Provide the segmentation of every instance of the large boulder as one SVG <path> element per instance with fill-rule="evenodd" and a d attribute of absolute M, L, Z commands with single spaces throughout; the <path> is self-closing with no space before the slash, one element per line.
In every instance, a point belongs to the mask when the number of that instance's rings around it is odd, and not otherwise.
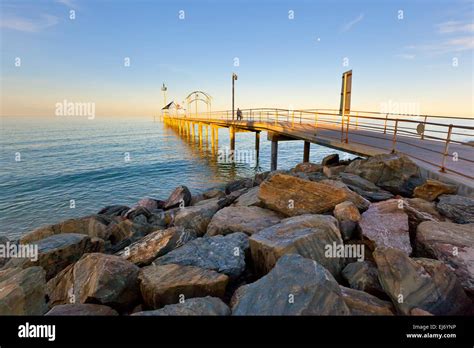
<path fill-rule="evenodd" d="M 85 234 L 91 237 L 96 237 L 107 240 L 109 236 L 107 229 L 112 220 L 108 217 L 104 215 L 94 215 L 81 218 L 66 220 L 60 223 L 41 227 L 21 237 L 19 242 L 25 244 L 40 240 L 56 234 L 69 233 Z"/>
<path fill-rule="evenodd" d="M 86 303 L 82 304 L 70 304 L 58 305 L 54 307 L 48 312 L 44 315 L 51 316 L 117 316 L 118 312 L 111 308 L 110 307 L 98 304 Z"/>
<path fill-rule="evenodd" d="M 165 230 L 160 230 L 153 232 L 121 251 L 116 254 L 139 266 L 149 265 L 153 260 L 183 245 L 196 237 L 193 231 L 184 229 L 180 227 L 172 227 Z"/>
<path fill-rule="evenodd" d="M 132 316 L 227 316 L 231 314 L 230 308 L 220 299 L 215 297 L 205 296 L 207 297 L 202 297 L 186 299 L 184 303 L 180 303 L 167 305 L 160 309 L 134 313 Z"/>
<path fill-rule="evenodd" d="M 335 189 L 343 189 L 346 193 L 347 196 L 346 201 L 349 201 L 353 203 L 360 211 L 364 211 L 367 210 L 370 205 L 370 201 L 369 201 L 360 195 L 353 191 L 348 188 L 343 182 L 336 180 L 325 179 L 318 182 L 324 184 L 325 184 L 334 188 Z"/>
<path fill-rule="evenodd" d="M 474 295 L 474 224 L 456 224 L 448 222 L 439 222 L 427 221 L 420 224 L 417 229 L 416 242 L 418 255 L 434 258 L 442 261 L 452 269 L 461 283 L 464 289 Z"/>
<path fill-rule="evenodd" d="M 422 183 L 422 181 L 419 167 L 410 159 L 407 156 L 395 153 L 390 154 L 381 154 L 370 157 L 367 159 L 356 160 L 350 163 L 345 170 L 345 172 L 355 174 L 370 181 L 383 189 L 392 193 L 410 197 L 413 193 L 414 188 Z"/>
<path fill-rule="evenodd" d="M 321 173 L 322 171 L 322 165 L 308 162 L 303 162 L 296 165 L 292 170 L 291 168 L 291 172 L 296 173 Z"/>
<path fill-rule="evenodd" d="M 341 235 L 337 227 L 337 222 L 333 216 L 307 214 L 285 219 L 279 224 L 269 227 L 251 236 L 249 240 L 252 258 L 255 268 L 259 274 L 264 274 L 270 271 L 274 266 L 279 258 L 286 254 L 299 254 L 304 257 L 315 260 L 329 271 L 334 277 L 338 277 L 344 263 L 344 258 L 333 257 L 326 257 L 326 252 L 327 246 L 342 245 Z"/>
<path fill-rule="evenodd" d="M 97 244 L 92 241 L 90 237 L 82 234 L 70 233 L 64 233 L 50 236 L 34 243 L 38 249 L 38 260 L 28 260 L 23 267 L 36 266 L 41 266 L 46 272 L 46 281 L 53 277 L 59 272 L 70 264 L 75 262 L 80 259 L 83 254 L 101 250 L 96 250 Z"/>
<path fill-rule="evenodd" d="M 16 268 L 10 268 L 0 272 L 0 315 L 43 315 L 48 309 L 46 302 L 46 293 L 45 272 L 41 267 L 35 266 L 24 269 Z"/>
<path fill-rule="evenodd" d="M 373 262 L 369 261 L 365 261 L 361 262 L 353 262 L 348 264 L 342 271 L 342 276 L 348 283 L 351 288 L 362 291 L 380 297 L 384 295 L 384 292 L 378 278 L 378 271 L 376 266 Z"/>
<path fill-rule="evenodd" d="M 111 206 L 107 206 L 101 209 L 98 213 L 98 214 L 105 215 L 111 217 L 120 217 L 124 216 L 127 211 L 130 210 L 130 207 L 122 205 L 113 205 Z"/>
<path fill-rule="evenodd" d="M 119 243 L 127 239 L 132 238 L 138 239 L 155 230 L 153 226 L 148 225 L 145 219 L 144 223 L 137 223 L 131 220 L 125 220 L 115 224 L 109 225 L 107 230 L 110 242 L 114 245 Z"/>
<path fill-rule="evenodd" d="M 351 239 L 354 232 L 355 231 L 361 216 L 357 207 L 353 202 L 349 201 L 345 201 L 336 205 L 333 212 L 334 217 L 338 220 L 341 233 L 344 240 L 348 240 Z"/>
<path fill-rule="evenodd" d="M 160 308 L 165 305 L 177 303 L 188 298 L 210 296 L 219 297 L 223 297 L 229 279 L 226 275 L 210 270 L 192 266 L 185 266 L 174 264 L 167 264 L 158 266 L 147 266 L 140 270 L 139 279 L 141 292 L 144 304 L 149 308 L 156 309 Z"/>
<path fill-rule="evenodd" d="M 205 234 L 207 230 L 209 224 L 211 220 L 215 213 L 221 209 L 223 205 L 220 199 L 215 198 L 213 199 L 205 200 L 194 206 L 186 207 L 178 210 L 174 218 L 174 225 L 182 227 L 182 228 L 192 230 L 196 232 L 197 236 L 201 236 Z"/>
<path fill-rule="evenodd" d="M 439 195 L 448 194 L 455 194 L 457 191 L 457 187 L 454 185 L 444 183 L 437 180 L 431 179 L 427 179 L 425 183 L 415 188 L 414 193 L 414 197 L 423 199 L 429 201 L 433 201 L 437 199 Z"/>
<path fill-rule="evenodd" d="M 149 210 L 150 212 L 154 210 L 163 208 L 165 203 L 166 202 L 158 200 L 151 198 L 147 197 L 138 201 L 137 206 L 140 206 L 145 208 Z"/>
<path fill-rule="evenodd" d="M 292 176 L 283 174 L 276 174 L 267 181 L 263 182 L 260 186 L 258 197 L 264 204 L 268 208 L 281 213 L 287 216 L 293 216 L 311 213 L 318 214 L 332 211 L 337 204 L 347 200 L 348 195 L 346 190 L 317 182 L 309 181 Z"/>
<path fill-rule="evenodd" d="M 331 154 L 326 156 L 322 159 L 321 164 L 323 166 L 331 166 L 338 165 L 339 163 L 339 155 L 337 154 Z"/>
<path fill-rule="evenodd" d="M 403 251 L 408 255 L 413 251 L 410 242 L 408 216 L 403 209 L 403 204 L 400 204 L 399 200 L 392 199 L 390 200 L 376 203 L 372 203 L 367 211 L 363 213 L 359 223 L 359 227 L 363 238 L 369 242 L 369 246 L 373 250 L 377 247 L 382 246 L 396 248 Z"/>
<path fill-rule="evenodd" d="M 387 200 L 393 198 L 393 194 L 380 188 L 372 182 L 354 174 L 344 172 L 339 174 L 340 179 L 353 191 L 357 193 L 371 202 L 375 202 Z"/>
<path fill-rule="evenodd" d="M 95 253 L 91 253 L 83 256 L 80 260 L 66 268 L 53 278 L 47 283 L 48 293 L 51 306 L 70 303 L 93 303 L 106 305 L 111 307 L 120 311 L 133 306 L 139 298 L 138 277 L 139 268 L 130 262 L 118 256 Z"/>
<path fill-rule="evenodd" d="M 212 237 L 204 237 L 195 239 L 187 243 L 181 247 L 170 252 L 165 255 L 158 258 L 153 262 L 157 265 L 170 264 L 169 263 L 190 266 L 194 266 L 212 270 L 225 274 L 234 279 L 240 276 L 245 271 L 245 254 L 249 247 L 248 237 L 243 233 L 239 232 L 224 236 L 220 235 Z"/>
<path fill-rule="evenodd" d="M 233 206 L 221 209 L 214 215 L 208 226 L 206 236 L 212 236 L 220 234 L 224 235 L 236 232 L 243 232 L 249 235 L 251 235 L 265 228 L 279 223 L 281 219 L 278 214 L 270 210 L 258 207 Z"/>
<path fill-rule="evenodd" d="M 348 315 L 350 311 L 343 298 L 340 287 L 329 271 L 315 261 L 308 259 L 296 254 L 287 254 L 280 258 L 273 269 L 266 275 L 255 282 L 241 287 L 234 294 L 232 311 L 233 315 Z"/>
<path fill-rule="evenodd" d="M 255 186 L 247 191 L 237 198 L 237 199 L 233 204 L 233 205 L 238 206 L 250 207 L 252 206 L 263 207 L 263 204 L 258 197 L 259 187 L 260 186 Z"/>
<path fill-rule="evenodd" d="M 472 303 L 465 293 L 453 272 L 440 261 L 428 259 L 410 259 L 403 251 L 392 248 L 380 247 L 373 254 L 378 269 L 380 282 L 384 290 L 388 294 L 400 314 L 409 315 L 412 309 L 417 308 L 427 311 L 435 315 L 450 315 L 469 314 L 472 310 Z"/>
<path fill-rule="evenodd" d="M 180 206 L 187 206 L 190 204 L 192 197 L 190 190 L 185 186 L 184 185 L 182 186 L 178 186 L 170 195 L 163 205 L 163 208 L 166 209 L 174 208 Z"/>
<path fill-rule="evenodd" d="M 453 222 L 461 224 L 474 223 L 474 198 L 461 196 L 457 195 L 443 195 L 439 197 L 439 201 L 437 205 L 437 209 L 445 216 L 452 220 Z"/>
<path fill-rule="evenodd" d="M 340 286 L 343 297 L 346 304 L 349 308 L 352 315 L 380 315 L 389 316 L 394 315 L 395 311 L 393 304 L 390 302 L 381 300 L 378 298 L 372 295 L 362 291 L 356 290 L 342 286 Z"/>

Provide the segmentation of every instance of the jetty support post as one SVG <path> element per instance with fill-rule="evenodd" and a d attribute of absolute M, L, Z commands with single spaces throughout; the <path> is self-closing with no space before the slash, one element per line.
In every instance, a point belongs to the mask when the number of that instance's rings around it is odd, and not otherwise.
<path fill-rule="evenodd" d="M 230 148 L 232 155 L 235 150 L 235 128 L 231 126 L 229 127 L 230 141 Z"/>
<path fill-rule="evenodd" d="M 273 139 L 272 138 L 271 145 L 271 171 L 273 171 L 277 170 L 277 166 L 278 148 L 278 141 Z"/>
<path fill-rule="evenodd" d="M 260 131 L 256 131 L 258 132 L 255 132 L 255 148 L 256 164 L 260 163 L 259 162 L 259 157 L 260 139 Z"/>
<path fill-rule="evenodd" d="M 310 156 L 310 142 L 304 141 L 304 147 L 303 162 L 309 162 Z"/>

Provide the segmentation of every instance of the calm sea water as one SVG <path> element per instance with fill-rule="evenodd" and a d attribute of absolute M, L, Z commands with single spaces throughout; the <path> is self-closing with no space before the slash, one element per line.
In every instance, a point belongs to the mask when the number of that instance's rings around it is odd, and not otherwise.
<path fill-rule="evenodd" d="M 201 146 L 198 139 L 190 140 L 178 136 L 175 131 L 150 118 L 103 118 L 97 117 L 93 120 L 79 117 L 15 117 L 5 117 L 1 119 L 0 148 L 0 234 L 15 238 L 40 226 L 58 222 L 65 219 L 95 213 L 106 205 L 119 204 L 132 205 L 145 196 L 165 200 L 174 187 L 184 184 L 188 186 L 192 193 L 198 193 L 206 189 L 240 177 L 247 177 L 270 168 L 270 144 L 266 139 L 266 134 L 262 132 L 259 168 L 253 162 L 232 164 L 219 162 L 218 153 L 204 141 Z M 299 141 L 279 142 L 279 169 L 288 169 L 301 162 L 303 154 L 303 142 Z M 254 148 L 254 133 L 237 133 L 236 148 L 247 152 L 243 157 L 247 158 Z M 352 155 L 311 144 L 311 161 L 318 162 L 329 153 L 339 153 L 342 158 L 352 158 Z M 229 144 L 228 131 L 222 128 L 219 133 L 219 149 L 224 150 Z M 70 207 L 70 200 L 75 200 L 75 208 Z"/>

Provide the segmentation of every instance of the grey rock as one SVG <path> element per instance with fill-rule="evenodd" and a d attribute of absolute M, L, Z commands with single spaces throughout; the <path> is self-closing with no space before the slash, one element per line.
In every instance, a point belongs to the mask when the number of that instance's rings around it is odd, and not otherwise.
<path fill-rule="evenodd" d="M 131 314 L 134 316 L 227 316 L 231 314 L 229 307 L 220 299 L 215 297 L 205 296 L 207 297 L 203 297 L 186 299 L 184 303 L 182 303 L 167 305 L 162 308 L 157 310 L 144 311 Z"/>
<path fill-rule="evenodd" d="M 474 223 L 474 198 L 457 195 L 442 195 L 439 197 L 439 201 L 437 205 L 437 209 L 445 216 L 451 219 L 453 222 L 463 224 L 470 223 Z"/>

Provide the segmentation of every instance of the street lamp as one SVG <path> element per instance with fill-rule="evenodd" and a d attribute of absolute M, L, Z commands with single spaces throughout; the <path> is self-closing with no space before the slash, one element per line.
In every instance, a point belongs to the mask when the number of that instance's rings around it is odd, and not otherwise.
<path fill-rule="evenodd" d="M 166 106 L 166 95 L 167 87 L 163 82 L 161 89 L 161 90 L 163 93 L 164 102 L 164 106 Z"/>
<path fill-rule="evenodd" d="M 234 80 L 235 82 L 238 78 L 237 74 L 233 73 L 232 76 L 232 119 L 234 122 Z"/>

